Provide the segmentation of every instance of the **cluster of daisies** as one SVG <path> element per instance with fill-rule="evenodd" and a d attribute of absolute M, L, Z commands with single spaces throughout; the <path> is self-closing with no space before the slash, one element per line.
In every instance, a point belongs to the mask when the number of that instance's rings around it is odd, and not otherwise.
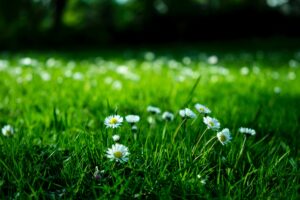
<path fill-rule="evenodd" d="M 222 145 L 228 144 L 232 139 L 231 134 L 228 128 L 225 128 L 220 131 L 221 124 L 217 119 L 212 117 L 208 116 L 211 112 L 211 110 L 205 106 L 198 103 L 193 107 L 202 115 L 204 124 L 207 126 L 207 130 L 209 129 L 216 132 L 216 136 Z M 115 143 L 106 152 L 106 156 L 112 161 L 123 163 L 128 161 L 130 153 L 127 147 L 117 142 L 121 139 L 119 135 L 113 135 L 112 138 Z M 148 106 L 146 111 L 151 114 L 147 119 L 150 124 L 156 124 L 156 119 L 160 118 L 166 121 L 173 121 L 175 116 L 172 112 L 166 111 L 161 114 L 161 109 L 157 107 L 153 106 Z M 121 126 L 124 120 L 122 116 L 118 115 L 112 115 L 105 118 L 104 123 L 107 128 L 115 129 Z M 183 120 L 194 119 L 198 117 L 194 111 L 189 108 L 186 108 L 179 110 L 178 114 Z M 140 116 L 136 115 L 128 115 L 125 117 L 125 121 L 131 125 L 131 129 L 134 133 L 138 130 L 137 124 L 140 120 Z M 255 135 L 256 133 L 255 129 L 240 127 L 239 132 L 244 134 Z"/>
<path fill-rule="evenodd" d="M 127 162 L 129 158 L 130 153 L 127 147 L 117 142 L 120 140 L 120 135 L 116 134 L 112 136 L 113 141 L 117 143 L 113 144 L 111 148 L 110 148 L 106 151 L 106 155 L 110 160 L 122 163 Z M 105 124 L 107 128 L 111 128 L 115 129 L 122 125 L 123 121 L 123 117 L 119 115 L 112 115 L 106 118 L 105 117 L 104 124 Z M 136 124 L 139 122 L 140 118 L 138 115 L 127 115 L 125 118 L 126 122 L 130 124 L 131 126 L 131 131 L 136 132 L 138 128 Z"/>

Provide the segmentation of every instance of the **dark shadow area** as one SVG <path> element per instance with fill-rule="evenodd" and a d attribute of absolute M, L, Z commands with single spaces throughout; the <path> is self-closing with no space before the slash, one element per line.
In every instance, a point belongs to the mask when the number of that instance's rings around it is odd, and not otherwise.
<path fill-rule="evenodd" d="M 243 0 L 189 0 L 184 2 L 177 0 L 147 0 L 143 1 L 129 0 L 116 0 L 112 1 L 104 0 L 18 0 L 14 2 L 6 1 L 0 1 L 0 49 L 53 48 L 109 47 L 133 45 L 137 46 L 144 45 L 179 43 L 198 43 L 218 41 L 247 40 L 255 38 L 265 39 L 272 38 L 290 38 L 297 39 L 300 35 L 300 0 L 282 0 L 249 1 Z"/>

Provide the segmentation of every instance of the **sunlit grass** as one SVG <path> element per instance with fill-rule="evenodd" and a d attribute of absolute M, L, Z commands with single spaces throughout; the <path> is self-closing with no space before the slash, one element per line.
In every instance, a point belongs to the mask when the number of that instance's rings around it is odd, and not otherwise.
<path fill-rule="evenodd" d="M 189 53 L 141 52 L 113 52 L 109 54 L 93 53 L 72 54 L 28 53 L 16 54 L 2 53 L 0 57 L 0 122 L 1 128 L 8 124 L 14 128 L 14 134 L 10 137 L 0 136 L 0 197 L 4 199 L 11 198 L 78 198 L 82 199 L 93 198 L 159 198 L 163 199 L 174 198 L 255 198 L 259 199 L 272 198 L 283 198 L 296 199 L 299 186 L 298 166 L 299 158 L 298 150 L 300 86 L 299 75 L 300 59 L 299 52 L 256 52 L 208 54 L 194 50 Z M 208 115 L 219 120 L 221 125 L 220 131 L 224 128 L 229 128 L 232 139 L 223 145 L 218 139 L 216 131 L 207 128 L 203 121 L 203 116 L 194 107 L 196 103 L 205 104 L 212 112 Z M 107 158 L 106 151 L 115 143 L 112 136 L 118 134 L 120 138 L 119 143 L 127 147 L 130 153 L 128 162 L 114 162 Z M 132 124 L 124 122 L 116 129 L 106 128 L 104 121 L 106 117 L 116 114 L 124 117 L 129 114 L 140 115 L 140 121 L 136 123 L 136 129 L 132 129 Z M 183 119 L 178 111 L 185 108 L 190 108 L 197 114 L 197 118 Z M 239 133 L 239 127 L 253 128 L 257 133 L 253 136 Z M 152 114 L 146 111 L 149 105 L 156 106 L 161 110 L 161 114 Z M 174 113 L 174 120 L 167 121 L 161 116 L 164 111 Z"/>

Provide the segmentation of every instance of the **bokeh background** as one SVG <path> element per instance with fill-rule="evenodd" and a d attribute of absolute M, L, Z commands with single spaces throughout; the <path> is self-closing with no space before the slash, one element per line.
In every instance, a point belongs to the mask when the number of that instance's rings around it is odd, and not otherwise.
<path fill-rule="evenodd" d="M 91 46 L 130 44 L 145 44 L 179 42 L 187 42 L 221 40 L 276 37 L 293 38 L 298 38 L 300 34 L 300 0 L 183 0 L 66 0 L 22 0 L 6 1 L 0 0 L 0 49 L 11 48 L 46 47 L 65 47 L 86 45 Z"/>

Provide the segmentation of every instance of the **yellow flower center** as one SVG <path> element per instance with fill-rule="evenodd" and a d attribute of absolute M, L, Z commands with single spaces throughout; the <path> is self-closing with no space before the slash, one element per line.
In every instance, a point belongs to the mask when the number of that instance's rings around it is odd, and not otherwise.
<path fill-rule="evenodd" d="M 214 126 L 214 122 L 212 121 L 210 121 L 209 124 L 211 127 Z"/>
<path fill-rule="evenodd" d="M 109 123 L 112 124 L 116 124 L 118 122 L 117 118 L 114 118 L 114 117 L 110 119 Z"/>
<path fill-rule="evenodd" d="M 119 158 L 121 158 L 123 156 L 122 152 L 118 151 L 114 152 L 114 157 Z"/>
<path fill-rule="evenodd" d="M 226 135 L 221 135 L 220 137 L 220 141 L 224 142 L 228 139 L 224 136 Z"/>

